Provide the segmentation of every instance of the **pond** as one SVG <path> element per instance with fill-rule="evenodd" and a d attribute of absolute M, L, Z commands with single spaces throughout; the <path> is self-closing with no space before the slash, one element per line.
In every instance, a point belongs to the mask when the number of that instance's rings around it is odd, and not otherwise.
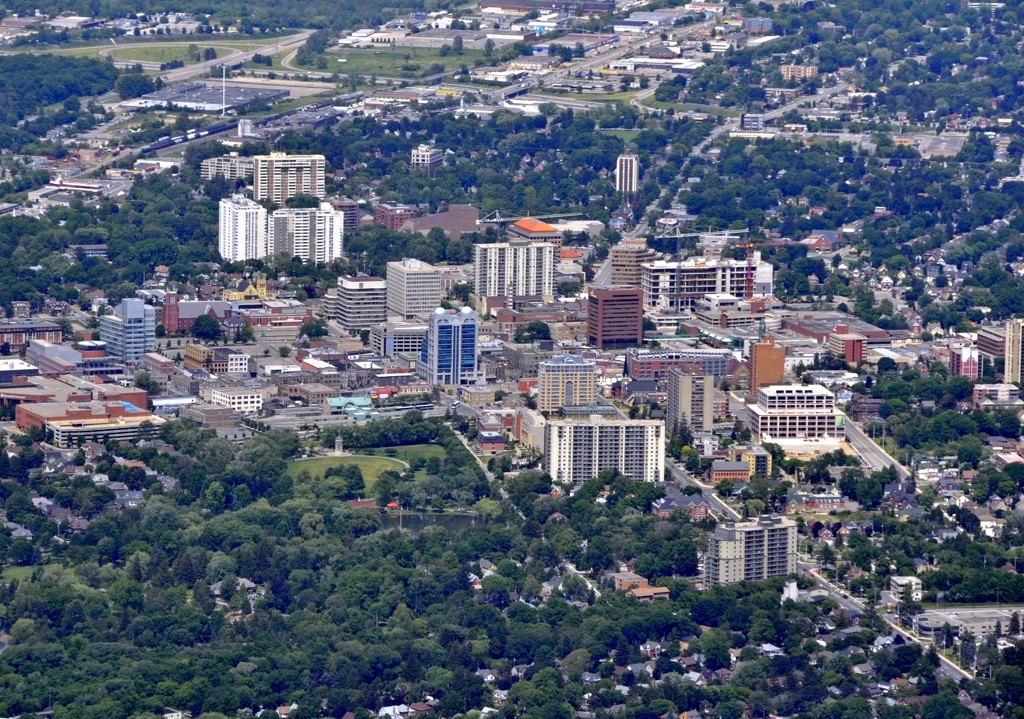
<path fill-rule="evenodd" d="M 479 516 L 474 514 L 453 514 L 422 512 L 404 512 L 400 515 L 396 514 L 383 515 L 380 519 L 382 532 L 400 529 L 408 530 L 413 536 L 418 536 L 426 527 L 438 525 L 443 527 L 454 533 L 475 528 L 483 523 Z"/>

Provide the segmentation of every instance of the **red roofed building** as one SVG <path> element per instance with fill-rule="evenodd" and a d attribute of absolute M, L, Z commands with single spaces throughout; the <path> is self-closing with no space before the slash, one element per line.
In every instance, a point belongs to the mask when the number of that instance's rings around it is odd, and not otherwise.
<path fill-rule="evenodd" d="M 535 241 L 546 241 L 560 246 L 562 241 L 562 234 L 555 228 L 549 224 L 532 218 L 526 218 L 518 221 L 509 227 L 508 233 L 510 239 L 520 238 Z"/>

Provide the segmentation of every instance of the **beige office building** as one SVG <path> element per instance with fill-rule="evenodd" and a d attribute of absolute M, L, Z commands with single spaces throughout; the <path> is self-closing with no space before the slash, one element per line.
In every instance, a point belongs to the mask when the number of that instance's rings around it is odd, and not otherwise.
<path fill-rule="evenodd" d="M 388 262 L 387 267 L 387 309 L 389 314 L 408 319 L 418 316 L 427 316 L 439 306 L 442 298 L 442 286 L 441 273 L 439 269 L 425 262 L 415 259 L 406 258 L 398 262 Z"/>
<path fill-rule="evenodd" d="M 786 576 L 796 571 L 797 548 L 796 522 L 785 517 L 768 515 L 763 515 L 754 521 L 727 523 L 718 526 L 710 538 L 705 567 L 705 584 L 709 586 L 722 585 L 748 581 L 757 581 L 779 576 Z"/>
<path fill-rule="evenodd" d="M 674 431 L 677 425 L 683 424 L 693 432 L 712 432 L 714 425 L 714 375 L 697 375 L 688 373 L 682 368 L 677 367 L 669 369 L 667 379 L 667 428 L 670 434 Z"/>
<path fill-rule="evenodd" d="M 272 153 L 268 155 L 254 156 L 253 161 L 254 189 L 254 199 L 258 201 L 268 200 L 282 206 L 291 197 L 302 194 L 323 198 L 325 194 L 325 157 L 321 155 L 289 155 L 285 153 Z"/>
<path fill-rule="evenodd" d="M 545 471 L 557 482 L 585 482 L 596 477 L 602 470 L 615 469 L 636 481 L 663 481 L 665 456 L 665 423 L 661 420 L 635 420 L 611 419 L 600 416 L 592 416 L 588 419 L 572 419 L 548 420 L 545 429 Z"/>
<path fill-rule="evenodd" d="M 835 394 L 821 385 L 773 385 L 759 388 L 756 404 L 748 405 L 748 425 L 757 443 L 786 440 L 841 439 L 845 437 L 845 415 L 835 407 Z"/>
<path fill-rule="evenodd" d="M 656 261 L 657 253 L 649 247 L 643 238 L 624 240 L 610 249 L 611 273 L 611 284 L 616 285 L 641 286 L 641 266 L 645 263 Z"/>
<path fill-rule="evenodd" d="M 1022 346 L 1024 342 L 1024 319 L 1012 319 L 1006 322 L 1004 339 L 1005 357 L 1004 381 L 1008 383 L 1016 383 L 1021 381 L 1024 374 L 1022 366 L 1024 362 L 1024 350 Z"/>
<path fill-rule="evenodd" d="M 597 371 L 595 361 L 574 355 L 559 355 L 540 362 L 538 368 L 538 381 L 537 410 L 544 412 L 556 412 L 567 406 L 581 406 L 594 404 L 597 393 Z"/>
<path fill-rule="evenodd" d="M 386 308 L 387 286 L 385 280 L 371 276 L 339 277 L 337 289 L 328 289 L 323 303 L 324 313 L 329 319 L 336 320 L 345 330 L 352 331 L 368 330 L 386 320 Z"/>

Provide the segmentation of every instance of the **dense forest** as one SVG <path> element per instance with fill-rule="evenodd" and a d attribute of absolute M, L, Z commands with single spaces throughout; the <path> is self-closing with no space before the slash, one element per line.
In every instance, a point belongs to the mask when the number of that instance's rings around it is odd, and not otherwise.
<path fill-rule="evenodd" d="M 0 124 L 10 127 L 46 106 L 62 102 L 74 97 L 87 97 L 105 93 L 114 87 L 118 72 L 111 62 L 88 58 L 63 57 L 52 55 L 14 55 L 0 56 Z"/>

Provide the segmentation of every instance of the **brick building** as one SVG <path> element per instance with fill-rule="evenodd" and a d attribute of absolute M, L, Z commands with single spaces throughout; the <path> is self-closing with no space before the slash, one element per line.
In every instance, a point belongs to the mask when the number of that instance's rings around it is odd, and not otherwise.
<path fill-rule="evenodd" d="M 636 345 L 643 342 L 643 294 L 641 288 L 624 286 L 612 286 L 608 287 L 591 287 L 588 294 L 588 342 L 599 348 Z"/>

